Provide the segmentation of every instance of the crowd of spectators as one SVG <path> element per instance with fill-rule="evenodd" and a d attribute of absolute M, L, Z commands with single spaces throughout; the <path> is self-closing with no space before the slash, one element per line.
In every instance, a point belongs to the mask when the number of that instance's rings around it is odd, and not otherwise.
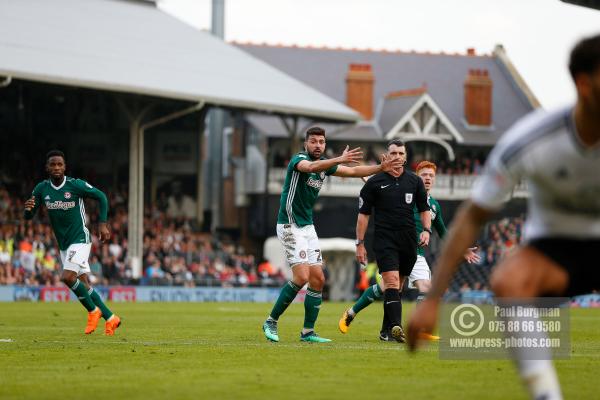
<path fill-rule="evenodd" d="M 90 265 L 96 284 L 123 284 L 205 286 L 251 286 L 280 285 L 284 280 L 283 274 L 266 260 L 258 260 L 238 243 L 225 236 L 221 237 L 200 231 L 194 221 L 184 217 L 169 217 L 167 204 L 159 202 L 145 209 L 144 236 L 143 278 L 133 280 L 130 264 L 127 255 L 127 199 L 125 187 L 109 192 L 111 237 L 109 243 L 99 243 L 97 237 L 93 235 Z M 60 267 L 60 255 L 43 206 L 36 217 L 33 221 L 23 221 L 23 203 L 34 182 L 14 182 L 10 190 L 0 184 L 0 284 L 59 285 Z M 523 217 L 501 219 L 488 225 L 480 241 L 479 250 L 482 262 L 476 267 L 490 269 L 509 251 L 520 242 L 523 223 Z M 86 201 L 86 212 L 92 233 L 97 226 L 98 211 L 96 201 Z M 461 284 L 460 291 L 487 289 L 487 282 L 475 278 Z"/>
<path fill-rule="evenodd" d="M 473 155 L 469 154 L 467 155 L 457 155 L 454 161 L 450 161 L 445 159 L 435 160 L 437 167 L 437 175 L 477 175 L 481 173 L 485 162 L 485 157 L 482 155 Z M 414 171 L 417 165 L 422 159 L 411 161 L 411 167 Z"/>
<path fill-rule="evenodd" d="M 265 260 L 258 260 L 229 238 L 212 235 L 192 228 L 196 225 L 184 217 L 173 218 L 168 216 L 166 210 L 151 205 L 145 209 L 144 236 L 143 278 L 134 281 L 127 253 L 127 199 L 124 191 L 113 191 L 109 193 L 110 215 L 109 219 L 112 236 L 108 243 L 100 243 L 96 235 L 92 234 L 92 249 L 90 257 L 90 268 L 96 284 L 178 285 L 192 287 L 197 285 L 222 286 L 279 286 L 284 280 L 282 273 Z M 44 207 L 40 208 L 34 221 L 24 221 L 22 215 L 25 196 L 11 196 L 6 188 L 0 186 L 0 280 L 0 284 L 60 285 L 60 256 Z M 97 226 L 98 213 L 96 201 L 86 201 L 86 213 L 92 232 Z"/>
<path fill-rule="evenodd" d="M 481 240 L 480 253 L 482 267 L 492 268 L 503 256 L 513 249 L 520 243 L 524 221 L 524 217 L 519 217 L 503 218 L 497 221 L 489 223 L 485 230 L 484 234 Z"/>

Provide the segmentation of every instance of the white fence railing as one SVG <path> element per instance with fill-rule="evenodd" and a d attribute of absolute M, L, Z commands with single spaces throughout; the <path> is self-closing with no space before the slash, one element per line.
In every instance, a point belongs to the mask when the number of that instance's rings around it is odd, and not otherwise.
<path fill-rule="evenodd" d="M 436 176 L 435 186 L 431 193 L 436 199 L 445 200 L 460 200 L 468 198 L 477 175 L 445 175 L 441 174 Z M 355 178 L 343 178 L 331 176 L 325 180 L 320 192 L 320 196 L 357 197 L 364 183 L 361 179 Z M 280 194 L 282 191 L 286 173 L 286 169 L 282 168 L 274 168 L 269 170 L 268 188 L 269 194 Z M 522 198 L 528 197 L 527 187 L 524 181 L 515 188 L 513 193 L 513 197 Z"/>

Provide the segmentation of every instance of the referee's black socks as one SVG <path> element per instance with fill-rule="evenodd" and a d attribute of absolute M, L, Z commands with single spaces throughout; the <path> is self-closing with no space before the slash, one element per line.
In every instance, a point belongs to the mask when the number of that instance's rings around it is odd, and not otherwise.
<path fill-rule="evenodd" d="M 400 293 L 399 289 L 386 289 L 384 293 L 384 308 L 389 320 L 390 326 L 391 327 L 398 325 L 399 326 L 401 325 L 402 317 L 402 307 Z"/>

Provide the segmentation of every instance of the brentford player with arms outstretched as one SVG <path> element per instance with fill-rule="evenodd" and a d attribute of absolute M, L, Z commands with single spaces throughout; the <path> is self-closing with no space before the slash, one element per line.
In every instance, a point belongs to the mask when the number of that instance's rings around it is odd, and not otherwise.
<path fill-rule="evenodd" d="M 600 289 L 600 268 L 597 268 L 600 243 L 600 127 L 600 35 L 581 40 L 571 52 L 569 68 L 577 90 L 577 103 L 551 112 L 536 111 L 516 123 L 500 140 L 488 158 L 484 172 L 475 184 L 470 200 L 461 206 L 444 244 L 433 275 L 432 286 L 425 300 L 419 304 L 410 319 L 408 329 L 410 347 L 414 350 L 421 332 L 431 333 L 436 321 L 440 300 L 447 288 L 467 247 L 478 235 L 484 223 L 500 208 L 520 179 L 526 180 L 529 190 L 528 213 L 524 231 L 524 245 L 509 254 L 495 267 L 490 280 L 491 287 L 500 302 L 508 298 L 526 299 L 541 296 L 574 296 Z M 533 399 L 553 400 L 562 398 L 559 382 L 552 361 L 550 348 L 544 356 L 534 360 L 528 359 L 528 349 L 516 349 L 510 353 L 515 361 L 519 372 Z M 547 340 L 547 335 L 543 332 L 515 332 L 524 339 Z"/>
<path fill-rule="evenodd" d="M 26 201 L 24 215 L 25 219 L 32 219 L 41 204 L 45 204 L 53 231 L 59 246 L 63 270 L 60 279 L 71 289 L 88 312 L 88 321 L 84 334 L 91 334 L 96 328 L 101 316 L 106 320 L 105 327 L 105 335 L 114 335 L 115 330 L 120 326 L 120 318 L 111 311 L 104 303 L 98 294 L 90 284 L 88 275 L 90 271 L 88 260 L 91 248 L 91 236 L 86 224 L 84 202 L 84 198 L 93 198 L 99 202 L 100 218 L 99 237 L 102 242 L 110 239 L 110 234 L 107 224 L 108 203 L 105 194 L 85 181 L 65 176 L 66 163 L 64 153 L 55 149 L 48 153 L 46 159 L 46 169 L 50 177 L 35 186 L 31 198 Z"/>
<path fill-rule="evenodd" d="M 305 316 L 303 328 L 299 339 L 304 342 L 323 343 L 331 340 L 316 335 L 314 328 L 320 309 L 322 300 L 322 290 L 325 280 L 322 267 L 323 262 L 317 235 L 312 221 L 312 211 L 325 177 L 331 175 L 343 177 L 364 177 L 383 171 L 390 171 L 401 166 L 400 161 L 389 159 L 383 154 L 381 164 L 370 166 L 346 166 L 340 164 L 355 164 L 363 157 L 360 148 L 349 149 L 347 145 L 341 156 L 330 159 L 323 158 L 326 146 L 325 130 L 319 127 L 313 127 L 307 130 L 304 143 L 305 151 L 295 154 L 288 165 L 286 178 L 280 200 L 280 205 L 277 222 L 277 235 L 284 248 L 287 263 L 292 269 L 293 278 L 284 285 L 276 302 L 263 326 L 264 335 L 269 341 L 279 342 L 278 327 L 278 320 L 303 286 L 308 283 L 305 300 Z"/>

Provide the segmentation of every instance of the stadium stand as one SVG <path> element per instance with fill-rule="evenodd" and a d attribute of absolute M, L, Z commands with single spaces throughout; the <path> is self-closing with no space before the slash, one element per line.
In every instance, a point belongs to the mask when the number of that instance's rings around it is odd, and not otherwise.
<path fill-rule="evenodd" d="M 238 244 L 226 237 L 217 237 L 208 233 L 194 230 L 189 220 L 182 218 L 171 218 L 156 206 L 147 206 L 145 214 L 144 253 L 144 277 L 138 282 L 133 282 L 127 262 L 127 200 L 125 191 L 109 191 L 111 231 L 113 235 L 109 243 L 100 244 L 94 234 L 90 267 L 99 284 L 123 284 L 197 286 L 278 286 L 284 279 L 283 274 L 266 260 L 257 260 L 253 254 L 249 254 Z M 0 187 L 0 220 L 5 221 L 0 229 L 0 284 L 60 285 L 59 277 L 60 259 L 50 227 L 45 222 L 46 216 L 43 208 L 33 223 L 26 223 L 22 218 L 23 200 L 25 195 L 13 196 L 5 187 Z M 469 290 L 487 290 L 490 270 L 504 254 L 519 243 L 523 224 L 523 217 L 501 219 L 488 225 L 481 240 L 479 249 L 482 260 L 480 264 L 462 264 L 450 290 L 457 293 Z M 95 226 L 97 215 L 96 202 L 86 202 L 86 213 L 91 226 Z"/>
<path fill-rule="evenodd" d="M 246 253 L 243 248 L 230 239 L 192 230 L 190 221 L 183 218 L 170 218 L 155 206 L 146 208 L 144 242 L 144 277 L 138 282 L 132 282 L 130 269 L 127 263 L 127 202 L 125 192 L 113 191 L 109 195 L 111 213 L 110 218 L 112 237 L 109 243 L 99 243 L 97 237 L 93 234 L 90 267 L 99 284 L 177 285 L 182 286 L 279 286 L 284 279 L 282 273 L 263 259 L 260 272 L 254 255 Z M 11 196 L 6 188 L 0 188 L 0 220 L 5 221 L 0 229 L 0 284 L 60 285 L 59 277 L 60 259 L 50 227 L 45 222 L 46 214 L 43 208 L 31 224 L 22 219 L 23 200 L 26 196 Z M 86 215 L 92 226 L 96 226 L 97 213 L 96 202 L 86 202 Z"/>

